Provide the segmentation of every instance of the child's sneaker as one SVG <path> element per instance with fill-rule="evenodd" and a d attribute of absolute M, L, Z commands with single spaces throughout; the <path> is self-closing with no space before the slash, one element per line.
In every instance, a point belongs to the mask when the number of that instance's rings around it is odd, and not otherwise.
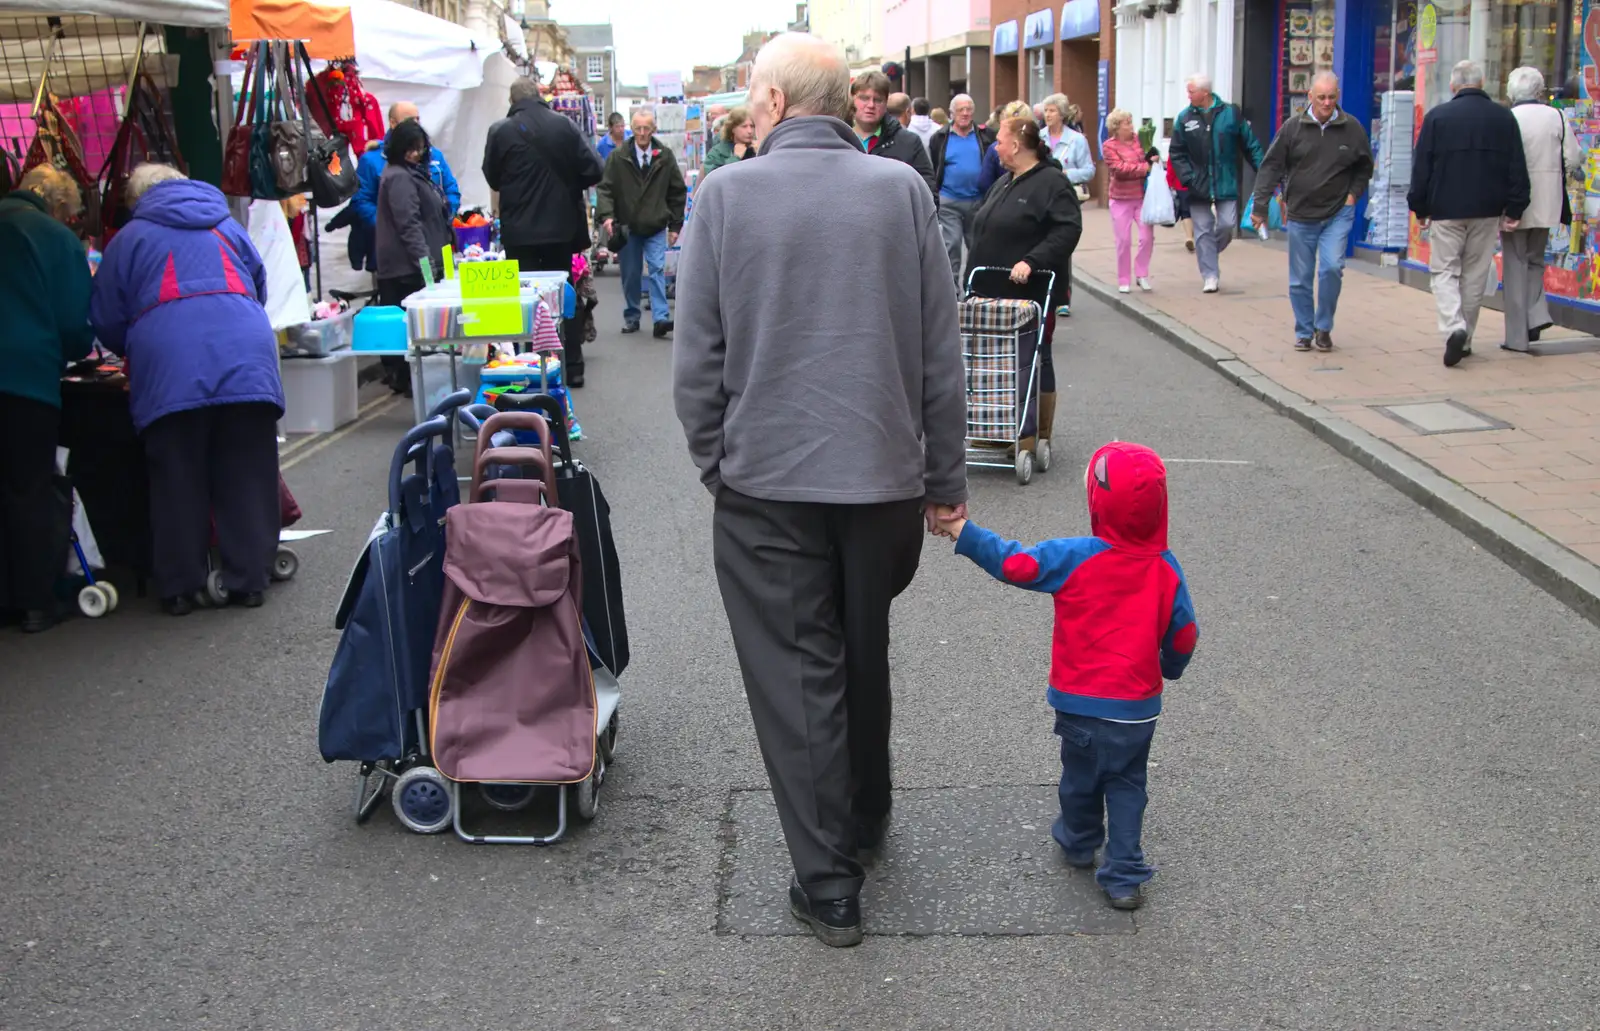
<path fill-rule="evenodd" d="M 1143 884 L 1127 889 L 1116 889 L 1114 894 L 1112 889 L 1107 889 L 1107 895 L 1112 908 L 1123 911 L 1132 911 L 1141 908 L 1144 899 Z"/>

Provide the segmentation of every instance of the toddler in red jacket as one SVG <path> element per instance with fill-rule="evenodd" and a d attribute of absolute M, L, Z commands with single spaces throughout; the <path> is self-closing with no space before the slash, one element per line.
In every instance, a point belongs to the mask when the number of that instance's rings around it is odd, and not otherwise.
<path fill-rule="evenodd" d="M 1055 712 L 1055 732 L 1061 739 L 1060 813 L 1051 830 L 1071 866 L 1097 870 L 1097 879 L 1114 908 L 1132 910 L 1142 905 L 1142 885 L 1154 875 L 1140 847 L 1146 799 L 1147 765 L 1165 680 L 1181 678 L 1197 643 L 1198 630 L 1186 580 L 1167 543 L 1168 509 L 1165 466 L 1153 449 L 1119 441 L 1098 449 L 1085 472 L 1092 536 L 1053 539 L 1028 547 L 1006 540 L 947 509 L 937 511 L 939 531 L 955 539 L 957 550 L 1002 582 L 1053 596 L 1055 620 L 1047 699 Z M 1105 845 L 1104 861 L 1097 864 L 1096 852 Z"/>

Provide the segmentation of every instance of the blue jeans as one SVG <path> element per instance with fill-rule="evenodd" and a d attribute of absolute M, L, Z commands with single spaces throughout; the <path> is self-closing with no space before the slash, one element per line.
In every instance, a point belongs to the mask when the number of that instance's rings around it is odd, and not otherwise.
<path fill-rule="evenodd" d="M 1355 207 L 1347 205 L 1331 218 L 1319 222 L 1288 221 L 1290 279 L 1289 294 L 1295 322 L 1295 335 L 1298 340 L 1311 339 L 1315 330 L 1331 334 L 1335 311 L 1340 293 L 1348 238 L 1354 223 Z M 1313 307 L 1313 281 L 1316 285 L 1316 299 Z"/>
<path fill-rule="evenodd" d="M 1104 843 L 1107 851 L 1096 876 L 1101 887 L 1115 897 L 1126 896 L 1155 873 L 1145 860 L 1141 845 L 1142 822 L 1148 798 L 1146 790 L 1148 759 L 1156 722 L 1125 724 L 1057 711 L 1055 732 L 1061 739 L 1062 775 L 1059 790 L 1061 813 L 1052 827 L 1052 834 L 1071 861 L 1086 860 Z"/>
<path fill-rule="evenodd" d="M 667 322 L 671 317 L 666 291 L 664 270 L 667 247 L 667 231 L 663 230 L 652 236 L 644 237 L 632 234 L 631 229 L 619 256 L 625 305 L 624 316 L 626 323 L 637 324 L 640 320 L 641 264 L 647 277 L 653 322 Z"/>

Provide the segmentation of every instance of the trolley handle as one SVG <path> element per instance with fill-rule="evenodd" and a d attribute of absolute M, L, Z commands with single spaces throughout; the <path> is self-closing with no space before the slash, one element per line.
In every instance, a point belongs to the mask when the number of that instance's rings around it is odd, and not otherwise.
<path fill-rule="evenodd" d="M 475 432 L 480 431 L 485 420 L 498 412 L 491 404 L 477 403 L 463 406 L 457 410 L 457 416 L 464 425 Z"/>
<path fill-rule="evenodd" d="M 481 452 L 475 461 L 470 496 L 477 501 L 482 492 L 492 488 L 497 481 L 484 479 L 485 473 L 490 465 L 504 465 L 537 467 L 541 475 L 547 503 L 553 507 L 559 504 L 556 483 L 548 451 L 527 447 L 508 447 L 504 448 L 490 448 Z"/>
<path fill-rule="evenodd" d="M 480 427 L 477 447 L 480 454 L 488 447 L 495 433 L 501 430 L 522 430 L 534 432 L 539 438 L 539 447 L 547 464 L 552 463 L 552 429 L 543 415 L 534 411 L 511 411 L 497 410 L 494 414 L 485 419 Z"/>
<path fill-rule="evenodd" d="M 451 411 L 462 408 L 470 403 L 474 395 L 470 389 L 462 388 L 444 397 L 428 414 L 429 419 L 438 416 L 448 416 Z"/>
<path fill-rule="evenodd" d="M 565 413 L 559 401 L 550 394 L 521 394 L 515 395 L 503 394 L 501 400 L 514 406 L 514 410 L 543 412 L 554 439 L 554 447 L 564 464 L 571 465 L 573 457 L 565 419 Z"/>
<path fill-rule="evenodd" d="M 401 487 L 405 467 L 412 458 L 413 449 L 431 439 L 448 436 L 450 424 L 444 416 L 435 416 L 409 429 L 394 450 L 391 460 L 388 484 L 389 511 L 398 516 L 401 504 Z"/>
<path fill-rule="evenodd" d="M 967 295 L 993 298 L 1018 297 L 1018 291 L 1029 291 L 1021 294 L 1020 299 L 1029 299 L 1040 305 L 1042 311 L 1048 312 L 1053 298 L 1056 275 L 1051 269 L 1033 270 L 1026 284 L 1013 284 L 1010 279 L 1011 269 L 991 266 L 980 266 L 970 269 L 967 281 Z M 979 274 L 985 274 L 983 278 L 999 277 L 1004 285 L 1000 291 L 979 291 L 978 286 Z M 1045 287 L 1043 299 L 1033 295 L 1031 289 L 1035 283 L 1043 281 Z"/>

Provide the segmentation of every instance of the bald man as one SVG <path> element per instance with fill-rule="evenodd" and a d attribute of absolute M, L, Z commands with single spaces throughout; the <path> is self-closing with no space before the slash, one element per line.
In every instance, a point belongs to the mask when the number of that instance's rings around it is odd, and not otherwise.
<path fill-rule="evenodd" d="M 887 103 L 887 116 L 897 119 L 903 127 L 910 128 L 912 100 L 908 94 L 901 92 L 890 93 Z"/>
<path fill-rule="evenodd" d="M 866 157 L 859 134 L 839 118 L 851 98 L 848 69 L 838 48 L 809 34 L 787 33 L 768 42 L 757 54 L 748 102 L 763 156 L 725 166 L 700 184 L 682 248 L 673 368 L 675 407 L 703 482 L 714 495 L 714 563 L 756 732 L 796 876 L 789 889 L 790 911 L 831 947 L 860 943 L 861 856 L 883 840 L 892 800 L 890 768 L 890 608 L 920 564 L 924 504 L 965 505 L 965 376 L 950 265 L 937 229 L 934 196 L 908 164 Z M 797 386 L 846 354 L 852 371 L 797 404 Z"/>

